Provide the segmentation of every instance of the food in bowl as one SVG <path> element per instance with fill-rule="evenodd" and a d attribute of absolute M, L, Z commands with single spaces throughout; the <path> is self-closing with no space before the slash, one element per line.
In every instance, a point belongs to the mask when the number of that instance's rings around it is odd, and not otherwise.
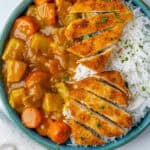
<path fill-rule="evenodd" d="M 115 47 L 121 40 L 124 29 L 133 18 L 133 13 L 119 0 L 109 0 L 99 1 L 89 0 L 85 1 L 81 0 L 74 1 L 68 0 L 64 1 L 60 0 L 53 1 L 43 0 L 35 0 L 33 5 L 29 6 L 24 16 L 17 18 L 13 26 L 3 54 L 3 74 L 5 86 L 9 97 L 9 103 L 13 109 L 17 111 L 21 118 L 23 124 L 28 128 L 34 129 L 42 136 L 48 137 L 54 142 L 58 144 L 64 144 L 70 137 L 73 139 L 72 144 L 87 146 L 103 145 L 126 134 L 129 129 L 134 125 L 135 117 L 130 110 L 131 93 L 126 86 L 125 77 L 121 75 L 124 70 L 119 71 L 111 69 L 112 65 L 110 63 L 113 55 L 117 48 Z M 123 64 L 127 59 L 122 60 Z M 84 71 L 84 75 L 82 77 L 82 71 Z"/>

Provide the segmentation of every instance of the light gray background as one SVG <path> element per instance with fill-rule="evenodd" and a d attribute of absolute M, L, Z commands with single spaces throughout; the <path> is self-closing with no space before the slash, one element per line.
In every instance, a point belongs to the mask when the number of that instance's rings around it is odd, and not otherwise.
<path fill-rule="evenodd" d="M 0 115 L 0 142 L 1 140 L 0 145 L 8 142 L 11 143 L 15 142 L 13 143 L 18 147 L 18 150 L 34 150 L 32 149 L 39 150 L 45 150 L 47 149 L 43 148 L 37 144 L 33 141 L 27 138 L 28 137 L 21 132 L 16 130 L 20 130 L 16 128 L 11 122 Z M 150 150 L 150 127 L 148 127 L 143 133 L 134 140 L 129 143 L 126 145 L 118 149 L 119 150 Z M 22 0 L 0 0 L 0 33 L 1 31 L 5 25 L 6 21 L 13 10 Z M 150 0 L 145 0 L 146 3 L 147 1 L 150 5 Z M 24 145 L 23 143 L 29 143 Z M 5 136 L 9 133 L 10 135 Z M 7 132 L 6 129 L 6 128 L 8 128 Z M 8 138 L 7 140 L 7 136 L 8 136 Z M 21 139 L 22 136 L 22 141 Z M 4 143 L 1 142 L 3 141 Z M 4 135 L 2 135 L 3 133 Z M 3 138 L 4 136 L 4 140 Z M 13 132 L 14 131 L 16 132 Z M 15 138 L 15 141 L 14 140 Z"/>

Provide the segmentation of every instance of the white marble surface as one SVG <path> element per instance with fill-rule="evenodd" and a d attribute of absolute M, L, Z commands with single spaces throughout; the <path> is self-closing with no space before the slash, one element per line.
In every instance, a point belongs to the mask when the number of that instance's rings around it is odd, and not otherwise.
<path fill-rule="evenodd" d="M 17 149 L 20 150 L 34 150 L 32 149 L 39 150 L 46 150 L 45 148 L 36 143 L 30 139 L 15 126 L 14 125 L 13 123 L 6 118 L 0 113 L 0 150 L 4 150 L 1 148 L 2 144 L 6 144 L 9 143 L 16 145 Z M 142 134 L 132 141 L 124 146 L 123 146 L 117 149 L 119 150 L 150 150 L 150 127 L 148 127 Z M 6 21 L 10 14 L 17 4 L 21 2 L 23 0 L 0 0 L 0 11 L 1 9 L 0 18 L 0 33 L 3 28 L 6 22 Z M 7 150 L 13 150 L 15 149 L 7 148 L 9 149 L 4 149 Z M 150 0 L 145 0 L 145 1 L 150 3 Z"/>

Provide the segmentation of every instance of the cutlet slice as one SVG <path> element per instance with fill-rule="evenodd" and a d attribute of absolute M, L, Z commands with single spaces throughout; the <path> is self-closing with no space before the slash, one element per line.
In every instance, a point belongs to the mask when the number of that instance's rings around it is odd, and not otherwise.
<path fill-rule="evenodd" d="M 122 0 L 77 0 L 77 1 L 72 7 L 70 11 L 70 13 L 80 13 L 95 12 L 110 12 L 119 11 L 123 11 L 123 12 L 127 10 L 127 7 L 120 1 Z"/>
<path fill-rule="evenodd" d="M 91 129 L 98 133 L 100 135 L 106 137 L 118 137 L 124 134 L 124 133 L 123 129 L 122 129 L 111 122 L 110 122 L 105 119 L 101 117 L 96 115 L 95 113 L 91 112 L 88 110 L 84 108 L 83 107 L 83 106 L 72 100 L 70 100 L 69 105 L 69 107 L 71 114 L 73 118 L 74 119 L 80 123 L 86 126 L 86 127 Z M 77 128 L 76 130 L 78 130 Z"/>
<path fill-rule="evenodd" d="M 82 41 L 67 49 L 67 51 L 71 53 L 80 57 L 86 57 L 91 55 L 95 55 L 94 54 L 99 52 L 111 46 L 116 43 L 119 39 L 121 35 L 123 29 L 123 25 L 122 24 L 118 24 L 118 25 L 111 29 L 101 33 L 100 35 L 97 35 L 88 39 Z"/>
<path fill-rule="evenodd" d="M 75 144 L 87 146 L 102 145 L 105 143 L 103 140 L 97 137 L 89 130 L 75 121 L 73 119 L 72 121 L 71 119 L 70 124 L 72 131 L 72 136 L 74 140 Z"/>
<path fill-rule="evenodd" d="M 132 116 L 123 110 L 100 98 L 91 93 L 86 91 L 87 90 L 81 89 L 77 89 L 70 92 L 70 97 L 75 100 L 83 104 L 90 109 L 106 117 L 117 124 L 121 127 L 126 128 L 130 128 L 132 124 Z"/>
<path fill-rule="evenodd" d="M 102 72 L 105 67 L 105 66 L 108 61 L 113 50 L 112 48 L 111 48 L 107 50 L 102 53 L 86 58 L 82 59 L 81 58 L 78 62 L 84 66 L 98 73 L 101 72 Z"/>
<path fill-rule="evenodd" d="M 124 81 L 123 80 L 121 75 L 120 72 L 116 71 L 104 71 L 106 72 L 102 72 L 94 76 L 96 77 L 96 78 L 107 82 L 112 85 L 119 89 L 127 95 L 129 95 L 129 92 L 126 86 Z"/>
<path fill-rule="evenodd" d="M 98 31 L 103 31 L 112 28 L 118 24 L 120 23 L 125 24 L 131 20 L 133 16 L 132 13 L 125 14 L 123 13 L 119 13 L 115 12 L 117 13 L 101 14 L 97 15 L 90 18 L 78 19 L 70 23 L 67 27 L 65 31 L 65 34 L 68 40 L 70 40 L 74 38 L 78 38 L 84 35 L 85 35 L 97 32 Z"/>
<path fill-rule="evenodd" d="M 111 102 L 115 104 L 119 104 L 118 105 L 127 107 L 128 105 L 128 101 L 127 101 L 128 99 L 126 95 L 119 90 L 107 84 L 104 84 L 106 83 L 100 81 L 93 77 L 89 77 L 87 78 L 82 80 L 75 83 L 75 86 L 79 87 L 77 88 L 82 88 L 93 93 L 98 96 Z"/>
<path fill-rule="evenodd" d="M 65 34 L 66 36 L 69 40 L 74 38 L 78 38 L 86 34 L 94 33 L 94 32 L 98 31 L 102 31 L 107 29 L 110 28 L 114 27 L 116 24 L 116 20 L 117 20 L 114 14 L 115 13 L 110 13 L 112 14 L 105 14 L 97 15 L 87 19 L 79 19 L 74 21 L 70 23 L 66 29 Z"/>

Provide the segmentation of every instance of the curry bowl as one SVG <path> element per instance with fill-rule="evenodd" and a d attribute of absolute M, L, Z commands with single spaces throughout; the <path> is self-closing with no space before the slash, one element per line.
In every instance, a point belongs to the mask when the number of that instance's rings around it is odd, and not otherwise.
<path fill-rule="evenodd" d="M 85 149 L 90 150 L 107 150 L 116 148 L 127 143 L 139 135 L 150 123 L 150 115 L 149 111 L 146 115 L 136 127 L 132 128 L 127 135 L 103 146 L 88 147 L 76 146 L 71 145 L 71 141 L 69 141 L 66 143 L 62 145 L 57 145 L 47 138 L 42 137 L 32 130 L 25 127 L 24 126 L 21 122 L 19 117 L 15 111 L 10 107 L 7 99 L 8 99 L 6 94 L 4 88 L 3 80 L 1 74 L 3 73 L 0 73 L 0 100 L 2 104 L 2 106 L 1 106 L 5 111 L 9 117 L 16 125 L 19 128 L 31 138 L 42 145 L 48 148 L 54 149 L 67 150 L 81 150 Z M 32 2 L 32 0 L 24 0 L 17 6 L 11 14 L 9 18 L 6 23 L 5 27 L 4 28 L 0 34 L 0 56 L 2 56 L 2 52 L 4 48 L 5 42 L 6 41 L 10 31 L 13 23 L 16 18 L 21 15 Z M 146 6 L 139 0 L 134 0 L 134 4 L 142 8 L 141 9 L 149 18 L 150 16 L 150 12 Z M 2 62 L 0 58 L 0 68 L 2 68 Z"/>

